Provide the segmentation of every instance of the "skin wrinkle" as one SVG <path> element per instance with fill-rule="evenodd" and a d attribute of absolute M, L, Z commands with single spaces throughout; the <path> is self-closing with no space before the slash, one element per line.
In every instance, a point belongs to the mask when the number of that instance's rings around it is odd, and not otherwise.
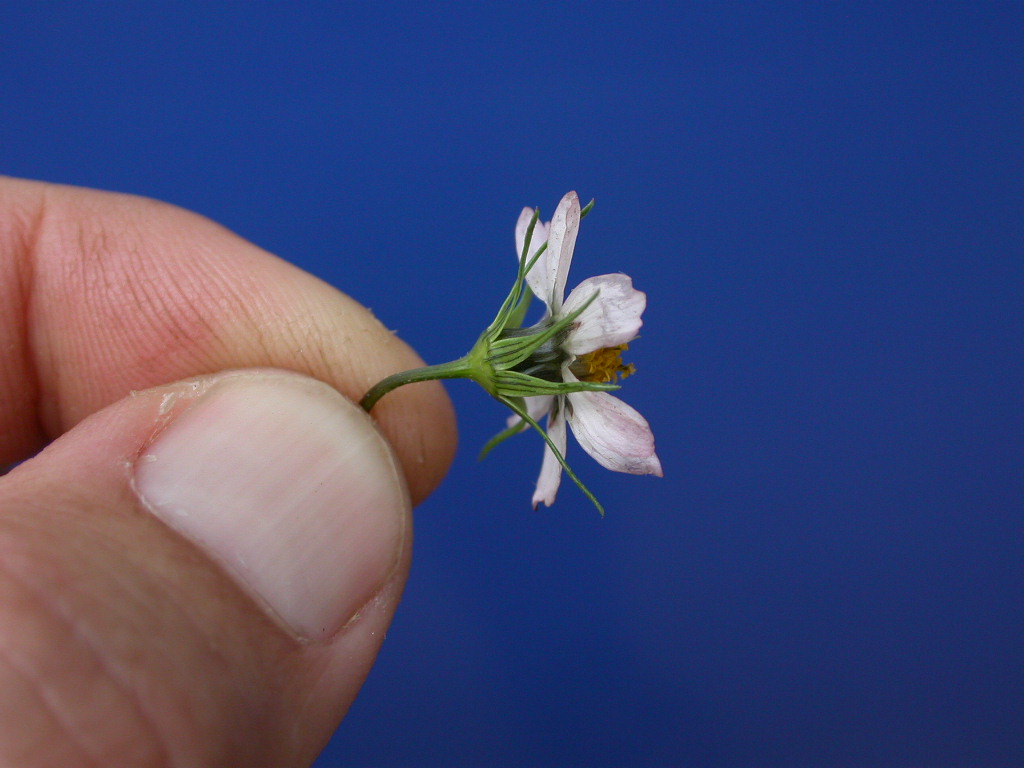
<path fill-rule="evenodd" d="M 96 298 L 87 304 L 101 308 L 101 323 L 91 322 L 97 331 L 95 336 L 85 338 L 90 345 L 90 358 L 102 361 L 104 350 L 112 347 L 119 331 L 123 333 L 127 326 L 126 319 L 118 320 L 108 308 L 108 298 L 117 294 L 118 281 L 110 268 L 110 261 L 115 257 L 116 251 L 107 227 L 100 225 L 86 242 L 86 235 L 81 233 L 89 226 L 85 223 L 78 223 L 79 237 L 83 243 L 88 242 L 89 251 L 82 251 L 86 258 L 82 258 L 82 278 L 81 289 L 84 295 L 91 295 Z M 62 423 L 66 422 L 68 414 L 62 414 Z"/>
<path fill-rule="evenodd" d="M 136 689 L 128 681 L 131 676 L 130 670 L 124 669 L 100 650 L 102 645 L 85 630 L 85 625 L 63 608 L 61 601 L 52 598 L 66 592 L 59 583 L 48 589 L 49 583 L 55 581 L 55 576 L 51 575 L 42 577 L 48 584 L 36 583 L 26 575 L 12 570 L 8 563 L 7 567 L 0 566 L 0 574 L 4 574 L 36 598 L 35 602 L 50 616 L 68 628 L 69 634 L 82 640 L 79 645 L 96 659 L 98 667 L 123 695 L 125 700 L 133 703 L 132 710 L 140 715 L 142 720 L 152 732 L 159 734 Z M 117 568 L 113 564 L 120 553 L 131 553 L 131 548 L 113 543 L 109 557 L 97 557 L 94 548 L 88 552 L 91 569 L 95 569 L 97 564 L 112 565 L 101 572 L 105 575 L 117 574 Z M 92 535 L 89 541 L 95 547 L 97 540 L 104 541 L 103 531 L 99 526 L 88 524 L 90 519 L 86 516 L 76 519 L 75 524 L 83 524 Z M 34 536 L 19 534 L 15 527 L 12 531 L 15 540 L 35 541 Z M 75 579 L 74 575 L 61 573 L 56 576 L 57 581 L 63 580 L 73 583 Z M 162 739 L 158 737 L 151 740 L 161 746 L 160 753 L 166 755 Z M 66 549 L 68 541 L 77 541 L 76 537 L 69 537 L 60 545 Z M 33 562 L 52 562 L 43 557 L 32 558 Z M 120 587 L 124 586 L 123 579 L 117 578 L 115 582 Z M 11 520 L 6 520 L 7 528 L 11 530 Z M 166 597 L 166 590 L 161 590 L 162 597 Z M 1 564 L 10 558 L 2 558 Z"/>
<path fill-rule="evenodd" d="M 144 345 L 155 350 L 152 354 L 136 355 L 132 369 L 145 379 L 159 378 L 158 370 L 173 367 L 168 361 L 200 358 L 209 351 L 208 342 L 221 343 L 206 316 L 192 300 L 175 270 L 152 269 L 161 279 L 150 282 L 141 277 L 153 263 L 141 255 L 147 251 L 139 245 L 137 218 L 116 211 L 124 225 L 115 239 L 109 232 L 110 225 L 72 224 L 78 231 L 75 235 L 83 254 L 81 266 L 72 260 L 69 272 L 77 274 L 71 286 L 73 291 L 77 287 L 87 296 L 86 307 L 95 308 L 85 321 L 93 331 L 91 340 L 98 348 L 109 344 L 108 338 L 123 347 L 127 341 L 136 351 Z M 140 337 L 128 326 L 133 316 L 147 332 Z M 63 412 L 60 424 L 73 424 L 77 419 L 74 413 Z M 193 374 L 209 372 L 215 368 L 208 366 L 188 366 Z M 102 360 L 102 356 L 82 355 L 81 349 L 70 349 L 71 354 Z M 43 259 L 46 252 L 37 249 L 30 258 Z M 146 370 L 144 361 L 159 363 Z M 244 302 L 235 302 L 236 309 L 244 308 Z"/>
<path fill-rule="evenodd" d="M 166 327 L 176 346 L 184 351 L 196 348 L 202 340 L 208 338 L 216 340 L 216 333 L 176 274 L 170 274 L 170 286 L 160 286 L 171 290 L 147 290 L 139 279 L 132 279 L 133 275 L 129 270 L 126 283 L 133 296 L 132 305 L 142 307 L 151 319 L 151 325 L 158 327 L 169 320 L 172 321 Z M 180 320 L 183 305 L 189 310 L 189 315 L 195 326 L 201 327 L 204 331 L 202 339 L 183 324 Z"/>
<path fill-rule="evenodd" d="M 113 272 L 110 267 L 121 251 L 131 254 L 134 262 L 138 260 L 137 251 L 129 242 L 123 244 L 112 239 L 106 226 L 93 227 L 90 223 L 80 222 L 77 227 L 81 253 L 86 257 L 81 259 L 82 271 L 81 289 L 84 295 L 95 297 L 88 305 L 102 308 L 102 324 L 97 326 L 101 336 L 93 341 L 97 352 L 111 346 L 109 342 L 116 337 L 115 330 L 124 331 L 128 326 L 127 318 L 119 318 L 108 309 L 110 297 L 120 296 L 122 281 L 116 278 L 121 276 Z M 130 281 L 124 281 L 130 287 Z"/>
<path fill-rule="evenodd" d="M 21 587 L 49 617 L 56 620 L 68 630 L 68 634 L 80 640 L 74 647 L 90 654 L 106 678 L 112 682 L 117 690 L 121 691 L 125 701 L 131 702 L 133 711 L 139 715 L 139 719 L 149 735 L 148 743 L 156 746 L 160 765 L 168 765 L 169 750 L 163 740 L 160 729 L 156 727 L 154 722 L 137 691 L 127 680 L 128 675 L 121 671 L 105 654 L 100 651 L 95 639 L 89 637 L 88 633 L 81 631 L 81 624 L 68 615 L 60 606 L 58 601 L 52 599 L 46 588 L 35 584 L 23 574 L 15 573 L 5 562 L 4 557 L 0 562 L 0 576 L 5 576 L 16 585 Z M 67 652 L 66 646 L 62 651 Z"/>
<path fill-rule="evenodd" d="M 153 361 L 163 362 L 184 352 L 192 356 L 200 337 L 180 320 L 181 313 L 174 311 L 179 306 L 169 302 L 162 290 L 147 290 L 144 281 L 132 277 L 145 267 L 133 231 L 137 229 L 129 220 L 119 236 L 125 241 L 116 241 L 108 234 L 109 225 L 97 227 L 88 223 L 71 224 L 77 230 L 72 236 L 82 251 L 80 260 L 57 258 L 64 263 L 65 274 L 74 277 L 65 283 L 71 291 L 79 290 L 86 296 L 85 307 L 92 308 L 92 314 L 83 320 L 93 332 L 77 335 L 74 339 L 87 341 L 91 348 L 87 350 L 74 346 L 67 350 L 73 357 L 104 364 L 103 350 L 130 341 L 137 350 L 142 341 L 156 350 L 144 358 L 136 356 L 135 369 Z M 133 316 L 143 325 L 159 334 L 155 345 L 150 338 L 135 339 L 128 326 Z M 62 425 L 72 425 L 79 417 L 68 410 L 69 402 L 59 415 L 59 425 L 50 425 L 50 434 L 59 434 Z M 200 312 L 193 310 L 190 314 L 195 325 L 204 329 L 202 336 L 213 336 L 212 331 Z M 54 251 L 37 247 L 29 255 L 29 261 L 41 260 Z M 162 276 L 161 285 L 172 284 L 176 276 L 171 272 Z M 51 364 L 51 375 L 59 381 L 62 371 Z M 65 390 L 65 385 L 61 382 L 57 390 Z M 63 239 L 57 231 L 58 244 Z M 135 255 L 124 259 L 124 253 Z"/>
<path fill-rule="evenodd" d="M 41 384 L 37 362 L 32 354 L 33 348 L 30 332 L 31 322 L 22 326 L 20 336 L 20 355 L 23 367 L 22 375 L 29 383 L 28 390 L 31 408 L 31 419 L 35 425 L 35 438 L 30 440 L 29 449 L 36 449 L 42 444 L 45 431 L 39 408 Z M 39 241 L 48 207 L 45 190 L 41 189 L 35 209 L 20 210 L 22 223 L 13 225 L 12 238 L 17 241 L 14 247 L 33 253 Z M 34 306 L 35 264 L 29 259 L 20 259 L 10 254 L 18 289 L 13 300 L 19 304 L 15 308 L 16 313 L 28 318 L 33 316 Z M 18 220 L 20 205 L 14 208 L 13 218 Z"/>
<path fill-rule="evenodd" d="M 297 350 L 303 361 L 312 368 L 320 367 L 327 371 L 330 377 L 335 377 L 334 363 L 329 359 L 323 346 L 316 343 L 316 333 L 309 323 L 301 322 L 297 319 L 287 326 L 298 330 L 293 335 L 297 343 Z M 316 358 L 309 356 L 312 351 Z"/>
<path fill-rule="evenodd" d="M 0 647 L 0 667 L 5 667 L 9 670 L 9 674 L 13 674 L 24 683 L 24 687 L 35 700 L 39 702 L 38 709 L 56 724 L 56 729 L 68 736 L 68 743 L 91 765 L 97 764 L 76 739 L 72 738 L 69 732 L 38 687 L 34 683 L 34 679 L 25 673 L 11 658 L 4 649 Z M 23 752 L 18 754 L 0 754 L 0 758 L 15 758 L 20 762 L 29 756 Z"/>
<path fill-rule="evenodd" d="M 20 663 L 7 647 L 0 643 L 0 664 L 5 666 L 24 683 L 24 686 L 39 703 L 39 707 L 55 724 L 55 729 L 64 735 L 68 744 L 78 753 L 75 764 L 80 764 L 83 759 L 90 766 L 99 766 L 98 757 L 88 749 L 79 735 L 75 733 L 71 725 L 59 710 L 56 704 L 47 693 L 45 682 L 24 663 Z"/>
<path fill-rule="evenodd" d="M 227 289 L 215 302 L 221 318 L 238 317 L 244 321 L 244 327 L 250 331 L 265 359 L 270 360 L 273 356 L 273 350 L 266 333 L 266 328 L 273 326 L 266 319 L 274 317 L 272 308 L 268 307 L 259 284 L 254 284 L 244 276 L 246 282 L 240 282 L 237 275 L 222 269 L 216 253 L 205 251 L 198 257 L 203 271 L 185 275 L 195 289 L 191 291 L 180 290 L 180 295 L 197 317 L 207 328 L 210 338 L 215 339 L 223 349 L 223 345 L 216 332 L 193 302 L 193 296 L 203 296 L 205 287 L 212 282 Z M 289 320 L 285 328 L 295 320 Z"/>
<path fill-rule="evenodd" d="M 130 259 L 116 259 L 116 253 L 110 251 L 98 260 L 99 269 L 105 273 L 104 264 L 107 260 L 123 263 L 127 267 L 118 273 L 124 279 L 119 281 L 105 280 L 106 291 L 97 303 L 101 306 L 108 304 L 105 300 L 113 296 L 120 298 L 124 306 L 139 310 L 151 328 L 161 329 L 163 336 L 173 340 L 173 347 L 185 351 L 193 349 L 205 338 L 215 338 L 215 332 L 194 302 L 177 274 L 173 272 L 167 275 L 169 284 L 162 284 L 154 290 L 150 281 L 143 278 L 148 268 L 149 259 L 143 258 L 143 252 L 135 244 L 135 239 L 125 235 L 127 241 L 120 250 L 132 254 Z M 124 329 L 128 314 L 108 310 L 104 315 L 104 328 L 117 324 Z M 198 334 L 181 322 L 180 306 L 186 306 L 190 310 L 189 315 L 194 325 L 203 328 L 204 334 Z M 104 247 L 109 247 L 105 235 L 102 239 Z M 130 226 L 125 229 L 132 232 L 137 228 Z M 162 356 L 169 352 L 164 350 Z"/>
<path fill-rule="evenodd" d="M 236 311 L 249 320 L 249 304 L 229 275 L 218 269 L 215 253 L 203 253 L 199 261 L 201 271 L 186 271 L 170 275 L 176 294 L 191 311 L 191 316 L 204 331 L 204 338 L 213 340 L 223 347 L 223 342 L 217 335 L 217 331 L 202 310 L 197 298 L 206 300 L 206 306 L 215 306 L 218 313 L 216 317 L 229 317 Z M 206 287 L 210 284 L 226 286 L 228 290 L 220 297 L 211 296 Z M 160 300 L 165 311 L 168 309 L 164 294 L 157 290 L 156 298 Z M 191 343 L 201 341 L 193 335 L 185 333 L 182 337 Z"/>
<path fill-rule="evenodd" d="M 266 669 L 266 664 L 260 657 L 230 664 L 224 650 L 229 641 L 210 633 L 202 618 L 185 609 L 185 601 L 176 597 L 174 580 L 165 581 L 168 567 L 188 570 L 199 568 L 214 573 L 217 588 L 238 595 L 242 594 L 235 583 L 224 579 L 193 544 L 183 539 L 175 540 L 174 560 L 170 565 L 153 571 L 152 553 L 138 555 L 129 542 L 110 536 L 104 525 L 91 523 L 87 514 L 67 522 L 89 531 L 89 547 L 82 551 L 88 560 L 91 575 L 100 576 L 122 593 L 120 597 L 105 597 L 119 604 L 132 604 L 132 611 L 147 610 L 150 605 L 160 606 L 149 622 L 187 627 L 201 642 L 185 644 L 202 654 L 202 660 L 193 656 L 190 664 L 220 670 Z M 163 739 L 164 731 L 157 726 L 149 711 L 140 706 L 144 694 L 128 681 L 136 677 L 134 669 L 145 670 L 151 667 L 141 654 L 164 658 L 159 649 L 133 647 L 117 650 L 110 663 L 98 665 L 122 692 L 124 700 L 133 702 L 133 711 L 139 712 L 147 726 L 159 733 L 163 754 L 174 753 L 173 747 Z M 179 737 L 172 737 L 174 745 L 181 742 L 180 732 L 199 734 L 208 729 L 217 713 L 195 705 L 188 690 L 163 685 L 156 706 L 164 712 L 173 711 Z M 266 704 L 267 680 L 235 676 L 231 687 L 242 706 L 232 711 L 245 711 L 251 720 L 280 718 Z M 276 640 L 270 652 L 278 661 L 272 667 L 291 671 L 291 665 L 283 662 L 295 657 L 301 646 L 290 636 L 274 633 Z M 35 591 L 40 595 L 67 593 L 75 596 L 79 591 L 62 589 L 59 582 L 78 583 L 74 574 L 43 575 L 46 585 Z M 83 628 L 76 634 L 101 662 L 106 658 L 100 651 L 103 645 Z M 33 527 L 33 520 L 23 521 L 15 528 L 8 519 L 6 527 L 12 532 L 14 540 L 35 540 L 34 536 L 17 533 L 23 527 L 28 534 Z M 223 745 L 238 751 L 237 755 L 248 754 L 254 746 L 251 737 L 244 741 Z M 142 593 L 132 588 L 136 581 L 131 575 L 152 572 L 154 577 L 146 581 Z M 68 620 L 61 623 L 74 627 L 79 626 L 66 611 L 57 608 L 49 613 Z M 247 613 L 262 622 L 271 621 L 258 611 L 249 612 L 248 601 L 243 600 Z M 121 674 L 113 674 L 112 669 L 121 670 L 121 658 L 130 663 Z M 226 732 L 235 734 L 232 723 L 223 723 Z M 85 600 L 95 599 L 92 592 L 82 593 Z M 80 607 L 74 610 L 88 616 L 88 609 Z M 34 557 L 32 562 L 46 562 L 46 557 Z M 154 682 L 143 678 L 143 689 Z M 186 739 L 190 742 L 206 743 L 201 739 Z M 216 759 L 210 764 L 223 764 L 223 760 Z M 165 758 L 157 764 L 171 765 Z M 122 558 L 129 561 L 128 567 L 123 567 Z M 179 681 L 177 675 L 165 679 Z M 69 508 L 76 507 L 69 498 Z M 144 613 L 141 621 L 148 623 Z M 52 581 L 56 585 L 47 589 Z"/>
<path fill-rule="evenodd" d="M 216 306 L 216 318 L 233 318 L 246 332 L 246 336 L 257 346 L 264 360 L 273 360 L 273 346 L 268 339 L 266 328 L 272 326 L 266 320 L 274 314 L 266 312 L 257 286 L 241 285 L 232 284 L 230 275 L 219 269 L 213 253 L 203 253 L 199 271 L 168 274 L 170 290 L 162 290 L 169 286 L 161 285 L 154 290 L 147 281 L 139 279 L 137 273 L 146 271 L 144 266 L 127 274 L 126 284 L 133 294 L 133 305 L 146 309 L 153 327 L 159 327 L 169 319 L 173 322 L 168 328 L 178 350 L 185 356 L 197 359 L 197 373 L 214 373 L 222 367 L 215 364 L 204 363 L 195 350 L 200 349 L 215 361 L 228 358 L 228 349 L 202 308 Z M 209 295 L 205 289 L 211 282 L 226 289 L 220 296 Z M 184 306 L 192 324 L 188 327 L 179 321 Z M 189 331 L 197 326 L 204 332 L 198 335 Z M 144 357 L 140 354 L 138 359 L 156 359 L 155 355 Z M 321 355 L 326 363 L 326 354 L 321 345 Z M 224 274 L 224 280 L 210 279 Z M 165 351 L 158 356 L 163 359 L 169 354 Z"/>

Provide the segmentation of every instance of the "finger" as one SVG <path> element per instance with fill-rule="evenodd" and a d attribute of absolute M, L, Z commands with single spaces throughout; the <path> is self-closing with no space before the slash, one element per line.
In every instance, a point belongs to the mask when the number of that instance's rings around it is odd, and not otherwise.
<path fill-rule="evenodd" d="M 0 481 L 0 765 L 92 765 L 307 766 L 327 741 L 366 676 L 393 612 L 408 570 L 410 546 L 409 499 L 391 451 L 362 410 L 319 381 L 277 371 L 242 371 L 170 385 L 125 398 L 86 419 Z"/>
<path fill-rule="evenodd" d="M 387 374 L 423 364 L 418 357 L 363 306 L 308 274 L 276 258 L 196 214 L 148 199 L 10 179 L 0 179 L 0 464 L 22 460 L 90 414 L 136 390 L 226 369 L 259 366 L 289 369 L 324 380 L 354 401 Z M 402 387 L 373 411 L 403 466 L 414 502 L 421 499 L 439 482 L 454 452 L 455 430 L 451 406 L 438 383 Z"/>

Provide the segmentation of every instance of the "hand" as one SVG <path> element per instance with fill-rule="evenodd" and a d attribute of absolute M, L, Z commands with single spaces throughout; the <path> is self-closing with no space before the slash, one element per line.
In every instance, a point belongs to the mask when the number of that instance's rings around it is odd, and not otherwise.
<path fill-rule="evenodd" d="M 384 375 L 422 364 L 415 354 L 350 298 L 197 215 L 152 200 L 0 178 L 0 467 L 24 461 L 0 479 L 0 765 L 301 766 L 313 761 L 350 705 L 372 663 L 401 593 L 411 554 L 411 508 L 439 482 L 455 449 L 452 407 L 436 383 L 414 385 L 392 394 L 373 411 L 377 425 L 352 403 Z"/>

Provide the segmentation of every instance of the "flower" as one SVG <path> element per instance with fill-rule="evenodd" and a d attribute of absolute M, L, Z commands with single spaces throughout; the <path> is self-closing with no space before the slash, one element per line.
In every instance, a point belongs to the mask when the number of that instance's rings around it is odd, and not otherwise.
<path fill-rule="evenodd" d="M 521 214 L 515 231 L 520 264 L 516 280 L 494 319 L 465 356 L 449 362 L 395 373 L 374 384 L 359 402 L 369 414 L 382 397 L 400 386 L 421 381 L 462 378 L 474 380 L 493 397 L 513 411 L 508 428 L 488 441 L 481 453 L 481 459 L 496 445 L 530 426 L 544 438 L 546 449 L 532 505 L 553 504 L 564 471 L 603 514 L 603 508 L 565 461 L 567 423 L 584 449 L 607 469 L 635 474 L 662 474 L 650 427 L 638 412 L 607 392 L 619 389 L 618 380 L 633 373 L 633 366 L 622 364 L 621 354 L 638 333 L 647 296 L 634 288 L 628 275 L 614 274 L 588 278 L 563 299 L 579 225 L 593 203 L 581 210 L 575 191 L 563 197 L 550 223 L 539 223 L 537 211 L 527 208 Z M 533 326 L 521 327 L 532 294 L 539 296 L 547 307 L 543 318 Z M 537 423 L 546 415 L 547 431 Z"/>
<path fill-rule="evenodd" d="M 549 225 L 535 223 L 527 261 L 548 243 L 525 276 L 531 291 L 546 304 L 546 314 L 537 327 L 549 327 L 574 314 L 576 318 L 548 345 L 540 347 L 515 369 L 541 379 L 577 385 L 581 382 L 613 382 L 634 372 L 631 365 L 622 365 L 621 353 L 637 335 L 642 323 L 641 316 L 646 305 L 646 294 L 633 288 L 631 279 L 623 274 L 604 275 L 585 279 L 563 300 L 581 217 L 579 198 L 573 191 L 562 198 Z M 566 423 L 584 450 L 603 466 L 614 471 L 663 476 L 649 424 L 635 409 L 605 391 L 572 391 L 568 393 L 525 397 L 526 412 L 535 422 L 547 414 L 547 444 L 532 504 L 551 506 L 559 488 L 567 443 Z M 522 210 L 515 232 L 518 255 L 524 252 L 529 226 L 536 216 L 532 208 Z M 511 416 L 510 427 L 525 424 L 521 416 Z"/>

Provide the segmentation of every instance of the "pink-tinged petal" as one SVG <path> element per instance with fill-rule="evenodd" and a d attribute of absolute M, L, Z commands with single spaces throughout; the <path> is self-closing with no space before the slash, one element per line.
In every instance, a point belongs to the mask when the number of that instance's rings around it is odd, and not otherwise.
<path fill-rule="evenodd" d="M 526 275 L 526 281 L 532 292 L 547 304 L 547 298 L 553 294 L 554 288 L 551 282 L 551 270 L 548 265 L 549 261 L 549 254 L 546 249 L 538 258 L 536 262 Z M 548 239 L 549 224 L 538 221 L 531 239 L 531 259 L 536 252 Z"/>
<path fill-rule="evenodd" d="M 580 392 L 567 395 L 569 405 L 568 418 L 574 434 L 581 446 L 601 465 L 614 471 L 662 476 L 661 464 L 655 452 L 654 439 L 648 422 L 634 409 L 619 399 L 604 392 Z"/>
<path fill-rule="evenodd" d="M 549 395 L 540 395 L 542 396 L 525 397 L 525 402 L 527 413 L 536 421 L 540 421 L 552 408 L 554 397 Z M 519 423 L 522 419 L 514 413 L 507 418 L 507 426 L 512 427 Z"/>
<path fill-rule="evenodd" d="M 542 501 L 548 508 L 554 503 L 560 483 L 562 471 L 561 465 L 550 448 L 545 444 L 544 456 L 540 473 L 532 500 L 533 508 L 536 509 Z M 565 419 L 562 413 L 550 416 L 547 425 L 547 434 L 564 458 L 567 443 Z"/>
<path fill-rule="evenodd" d="M 538 294 L 547 304 L 553 314 L 558 314 L 562 306 L 567 276 L 571 263 L 580 221 L 580 208 L 578 196 L 575 192 L 569 192 L 561 200 L 550 223 L 546 264 L 547 273 L 543 286 L 550 286 L 550 292 Z"/>
<path fill-rule="evenodd" d="M 570 354 L 579 355 L 627 343 L 635 338 L 642 324 L 641 317 L 646 305 L 646 294 L 634 289 L 630 278 L 623 274 L 609 274 L 586 279 L 571 292 L 563 307 L 562 314 L 569 314 L 582 305 L 596 293 L 600 293 L 578 317 L 572 331 L 563 346 Z"/>
<path fill-rule="evenodd" d="M 534 294 L 544 299 L 551 295 L 553 284 L 547 264 L 548 251 L 544 252 L 527 275 L 527 282 Z M 516 226 L 515 237 L 517 258 L 521 257 L 524 248 L 527 230 L 534 214 L 533 208 L 523 208 Z M 534 227 L 530 243 L 530 254 L 526 262 L 547 242 L 549 225 L 538 220 Z"/>

